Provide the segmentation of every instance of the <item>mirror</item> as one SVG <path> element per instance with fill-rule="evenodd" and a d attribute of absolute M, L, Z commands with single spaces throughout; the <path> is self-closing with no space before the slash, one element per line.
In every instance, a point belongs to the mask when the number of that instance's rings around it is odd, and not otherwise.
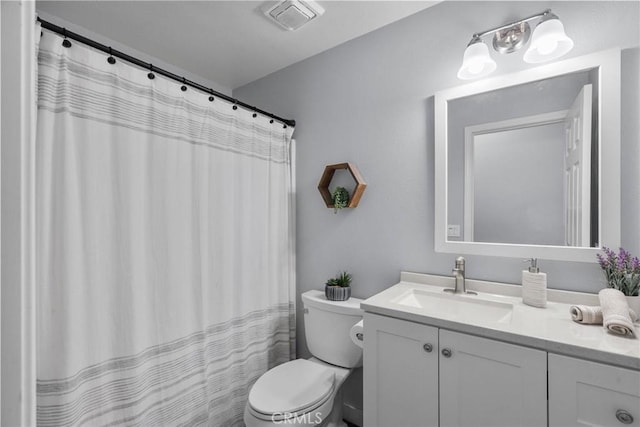
<path fill-rule="evenodd" d="M 442 91 L 435 95 L 436 177 L 435 223 L 436 251 L 453 253 L 537 258 L 595 262 L 595 254 L 601 245 L 615 247 L 619 245 L 620 223 L 619 129 L 620 117 L 620 51 L 612 50 L 559 62 Z"/>
<path fill-rule="evenodd" d="M 592 120 L 592 114 L 597 118 L 597 103 L 593 103 L 593 87 L 598 85 L 597 68 L 477 94 L 448 102 L 448 227 L 455 227 L 461 232 L 449 233 L 450 240 L 502 243 L 597 247 L 597 179 L 598 168 L 597 157 L 597 120 Z"/>

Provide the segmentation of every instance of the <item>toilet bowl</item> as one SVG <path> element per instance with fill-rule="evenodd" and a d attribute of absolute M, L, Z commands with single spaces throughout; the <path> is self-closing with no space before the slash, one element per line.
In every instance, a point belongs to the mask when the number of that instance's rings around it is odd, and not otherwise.
<path fill-rule="evenodd" d="M 362 349 L 354 344 L 349 336 L 349 329 L 363 317 L 359 305 L 361 300 L 354 298 L 339 302 L 326 300 L 323 291 L 310 291 L 302 294 L 305 316 L 304 322 L 309 350 L 315 357 L 308 359 L 298 359 L 276 366 L 261 376 L 252 387 L 244 412 L 244 421 L 247 427 L 265 427 L 274 425 L 339 427 L 346 426 L 342 419 L 342 401 L 341 386 L 354 368 L 362 365 Z"/>
<path fill-rule="evenodd" d="M 281 424 L 289 426 L 309 426 L 313 425 L 328 426 L 341 426 L 341 408 L 342 402 L 341 398 L 336 398 L 344 381 L 352 370 L 327 364 L 315 358 L 294 360 L 278 366 L 270 370 L 257 380 L 251 390 L 245 410 L 245 424 L 249 427 L 263 427 Z"/>

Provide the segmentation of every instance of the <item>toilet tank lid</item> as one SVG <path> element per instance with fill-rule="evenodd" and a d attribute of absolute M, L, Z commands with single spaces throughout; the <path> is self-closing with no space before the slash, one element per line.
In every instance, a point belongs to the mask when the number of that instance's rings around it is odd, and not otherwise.
<path fill-rule="evenodd" d="M 324 291 L 312 290 L 306 292 L 301 295 L 302 300 L 305 307 L 311 306 L 323 310 L 347 315 L 362 316 L 363 311 L 360 307 L 361 299 L 355 298 L 352 297 L 345 301 L 331 301 L 326 299 Z"/>

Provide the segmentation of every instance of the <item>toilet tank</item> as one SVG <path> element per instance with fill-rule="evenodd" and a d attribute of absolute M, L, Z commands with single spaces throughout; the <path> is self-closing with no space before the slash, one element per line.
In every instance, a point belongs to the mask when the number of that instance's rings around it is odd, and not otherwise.
<path fill-rule="evenodd" d="M 362 350 L 351 341 L 349 333 L 352 326 L 361 320 L 363 316 L 363 312 L 360 308 L 361 299 L 351 298 L 346 301 L 331 301 L 327 300 L 323 291 L 314 290 L 306 292 L 301 295 L 304 308 L 304 325 L 307 345 L 313 356 L 328 363 L 347 368 L 353 368 L 362 366 Z"/>

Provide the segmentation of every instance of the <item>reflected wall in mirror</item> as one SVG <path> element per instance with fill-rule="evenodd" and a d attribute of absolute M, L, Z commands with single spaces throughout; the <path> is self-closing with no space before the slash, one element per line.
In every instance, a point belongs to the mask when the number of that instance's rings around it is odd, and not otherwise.
<path fill-rule="evenodd" d="M 619 168 L 620 133 L 620 50 L 611 50 L 559 62 L 442 91 L 435 95 L 436 177 L 435 236 L 436 251 L 501 256 L 527 257 L 594 262 L 599 245 L 616 247 L 620 238 L 620 183 Z"/>
<path fill-rule="evenodd" d="M 448 103 L 448 225 L 461 225 L 460 239 L 465 241 L 570 246 L 597 246 L 598 226 L 598 156 L 597 149 L 598 109 L 597 98 L 593 100 L 593 87 L 598 85 L 598 70 L 593 69 L 500 89 L 453 100 Z"/>

